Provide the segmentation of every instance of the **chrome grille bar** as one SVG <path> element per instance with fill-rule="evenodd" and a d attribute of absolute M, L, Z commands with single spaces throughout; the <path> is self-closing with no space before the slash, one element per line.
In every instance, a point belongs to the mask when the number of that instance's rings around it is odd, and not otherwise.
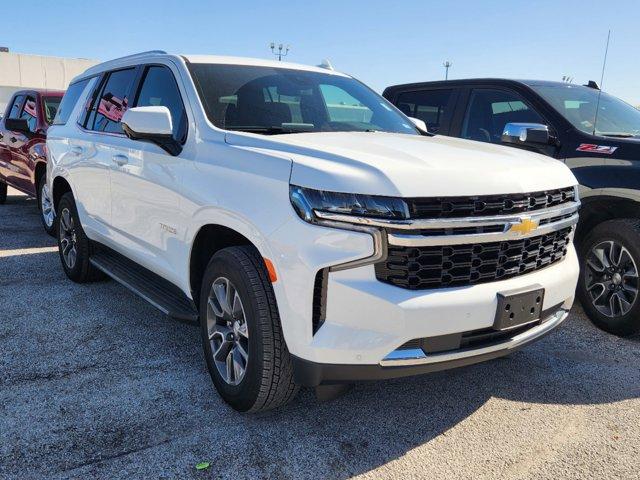
<path fill-rule="evenodd" d="M 523 214 L 476 217 L 448 218 L 444 219 L 413 219 L 401 220 L 377 219 L 315 210 L 315 214 L 320 220 L 382 228 L 387 231 L 388 244 L 396 246 L 425 246 L 469 244 L 519 239 L 542 235 L 573 226 L 578 222 L 578 209 L 580 205 L 580 201 L 572 201 L 557 207 Z M 494 231 L 486 233 L 473 233 L 455 232 L 455 229 L 474 228 L 494 227 Z M 430 235 L 429 230 L 451 229 L 452 233 Z M 523 231 L 519 228 L 526 221 L 531 228 L 527 231 Z"/>

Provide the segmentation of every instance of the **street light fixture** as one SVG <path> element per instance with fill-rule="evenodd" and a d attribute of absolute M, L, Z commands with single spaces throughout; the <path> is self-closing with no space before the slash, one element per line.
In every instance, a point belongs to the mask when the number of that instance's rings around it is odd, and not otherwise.
<path fill-rule="evenodd" d="M 448 80 L 448 73 L 449 69 L 452 65 L 452 62 L 448 60 L 447 59 L 444 63 L 443 61 L 443 66 L 445 69 L 445 80 Z"/>
<path fill-rule="evenodd" d="M 278 59 L 278 61 L 282 61 L 283 57 L 287 56 L 288 53 L 290 49 L 290 45 L 285 45 L 281 43 L 276 46 L 275 42 L 271 42 L 270 44 L 270 48 L 272 52 Z"/>

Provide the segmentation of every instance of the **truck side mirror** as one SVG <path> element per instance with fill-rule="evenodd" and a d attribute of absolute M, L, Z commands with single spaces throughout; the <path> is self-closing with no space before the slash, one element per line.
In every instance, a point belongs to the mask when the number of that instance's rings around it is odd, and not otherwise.
<path fill-rule="evenodd" d="M 550 133 L 547 125 L 532 123 L 507 123 L 504 128 L 501 138 L 502 143 L 518 146 L 528 146 L 537 147 L 550 145 L 554 143 L 554 139 Z"/>
<path fill-rule="evenodd" d="M 8 130 L 21 132 L 26 134 L 30 133 L 29 125 L 26 119 L 7 118 L 5 121 L 5 126 Z"/>
<path fill-rule="evenodd" d="M 127 109 L 123 115 L 121 121 L 123 130 L 128 137 L 133 140 L 145 140 L 156 144 L 173 156 L 179 155 L 182 150 L 182 146 L 173 137 L 172 133 L 173 125 L 170 110 L 164 106 L 145 106 L 143 107 L 136 107 Z"/>

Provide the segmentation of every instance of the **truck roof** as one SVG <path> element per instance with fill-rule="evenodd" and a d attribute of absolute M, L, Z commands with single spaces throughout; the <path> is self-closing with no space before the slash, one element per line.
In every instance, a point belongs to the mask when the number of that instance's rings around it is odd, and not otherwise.
<path fill-rule="evenodd" d="M 435 87 L 455 86 L 481 84 L 512 85 L 539 86 L 563 86 L 584 87 L 581 85 L 554 81 L 540 80 L 528 80 L 499 78 L 472 78 L 468 79 L 461 79 L 438 81 L 433 81 L 409 83 L 390 86 L 385 89 L 390 91 L 398 89 L 414 88 Z"/>
<path fill-rule="evenodd" d="M 62 97 L 66 91 L 62 90 L 45 89 L 37 88 L 23 88 L 15 91 L 12 95 L 21 94 L 35 93 L 43 96 L 58 97 Z"/>
<path fill-rule="evenodd" d="M 161 50 L 152 50 L 114 59 L 95 65 L 73 79 L 72 82 L 88 77 L 96 75 L 105 71 L 120 67 L 123 67 L 161 58 L 167 58 L 180 60 L 190 63 L 202 63 L 257 66 L 298 70 L 345 76 L 345 74 L 324 68 L 294 63 L 263 59 L 229 56 L 207 55 L 177 54 L 171 54 Z"/>

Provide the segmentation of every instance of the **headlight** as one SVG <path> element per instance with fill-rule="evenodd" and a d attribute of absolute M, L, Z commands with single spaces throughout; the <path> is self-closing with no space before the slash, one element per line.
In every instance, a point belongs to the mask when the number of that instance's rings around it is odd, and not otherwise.
<path fill-rule="evenodd" d="M 324 212 L 345 215 L 395 220 L 408 219 L 408 208 L 406 203 L 400 198 L 355 194 L 322 191 L 291 185 L 290 190 L 290 198 L 295 210 L 302 219 L 308 222 L 315 222 L 317 218 L 315 212 Z"/>

